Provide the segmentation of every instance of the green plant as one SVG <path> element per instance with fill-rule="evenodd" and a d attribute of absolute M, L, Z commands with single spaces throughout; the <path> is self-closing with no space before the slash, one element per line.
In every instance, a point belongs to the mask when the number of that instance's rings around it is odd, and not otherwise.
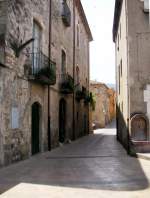
<path fill-rule="evenodd" d="M 85 102 L 86 104 L 89 103 L 92 108 L 93 112 L 95 110 L 96 102 L 95 95 L 91 92 L 88 94 L 87 95 L 85 98 Z"/>
<path fill-rule="evenodd" d="M 132 157 L 137 157 L 136 150 L 135 152 L 134 148 L 130 148 L 129 153 L 128 154 Z"/>
<path fill-rule="evenodd" d="M 54 66 L 52 67 L 53 66 L 49 67 L 51 66 L 46 66 L 46 67 L 39 70 L 35 76 L 37 77 L 35 78 L 41 78 L 39 77 L 44 76 L 48 78 L 52 83 L 53 85 L 56 81 L 56 70 Z"/>
<path fill-rule="evenodd" d="M 67 93 L 72 92 L 74 91 L 74 82 L 72 77 L 68 74 L 67 73 L 67 78 L 65 80 L 61 85 L 61 88 L 63 92 L 69 92 Z"/>

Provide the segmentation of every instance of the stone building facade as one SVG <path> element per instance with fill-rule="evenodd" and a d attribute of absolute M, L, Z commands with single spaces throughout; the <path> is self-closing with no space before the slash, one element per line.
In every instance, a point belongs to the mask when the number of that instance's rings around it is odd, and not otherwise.
<path fill-rule="evenodd" d="M 150 93 L 149 89 L 150 85 L 150 70 L 149 66 L 150 60 L 149 52 L 150 48 L 150 43 L 149 14 L 149 8 L 147 0 L 116 0 L 115 9 L 113 29 L 113 39 L 115 43 L 116 53 L 116 61 L 117 83 L 117 108 L 118 132 L 117 134 L 118 138 L 129 152 L 134 150 L 136 152 L 150 152 L 150 134 L 149 132 L 150 110 L 149 106 L 150 102 Z"/>
<path fill-rule="evenodd" d="M 20 0 L 0 0 L 0 126 L 0 165 L 6 165 L 24 159 L 37 153 L 49 150 L 59 145 L 59 142 L 63 143 L 68 139 L 73 140 L 81 136 L 89 133 L 89 104 L 85 104 L 84 100 L 89 91 L 89 42 L 92 41 L 92 35 L 80 0 L 28 0 L 24 1 Z M 77 93 L 84 96 L 77 99 Z"/>
<path fill-rule="evenodd" d="M 96 103 L 95 109 L 92 113 L 92 121 L 96 129 L 97 128 L 105 128 L 105 126 L 111 122 L 112 122 L 113 119 L 115 119 L 116 113 L 116 100 L 115 102 L 116 97 L 115 90 L 102 83 L 93 81 L 91 81 L 90 84 L 90 89 L 91 91 L 94 95 Z"/>

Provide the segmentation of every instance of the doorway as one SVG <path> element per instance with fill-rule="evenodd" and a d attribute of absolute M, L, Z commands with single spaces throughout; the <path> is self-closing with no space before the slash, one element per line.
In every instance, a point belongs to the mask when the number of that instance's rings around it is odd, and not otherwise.
<path fill-rule="evenodd" d="M 148 138 L 148 124 L 147 120 L 144 115 L 138 114 L 137 114 L 133 116 L 131 120 L 131 127 L 132 139 L 136 141 L 146 141 Z"/>
<path fill-rule="evenodd" d="M 87 135 L 87 130 L 88 132 L 87 127 L 88 129 L 87 117 L 85 113 L 84 115 L 84 134 L 82 135 Z"/>
<path fill-rule="evenodd" d="M 61 99 L 59 103 L 59 142 L 64 143 L 66 134 L 66 101 L 63 99 Z"/>
<path fill-rule="evenodd" d="M 41 108 L 39 103 L 35 102 L 32 106 L 32 128 L 31 143 L 31 149 L 32 155 L 34 155 L 40 152 L 40 110 Z"/>

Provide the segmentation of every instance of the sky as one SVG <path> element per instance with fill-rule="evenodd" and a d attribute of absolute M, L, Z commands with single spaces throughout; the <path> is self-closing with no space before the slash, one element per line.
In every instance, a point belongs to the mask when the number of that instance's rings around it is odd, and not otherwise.
<path fill-rule="evenodd" d="M 114 44 L 112 40 L 112 30 L 113 22 L 114 8 L 115 0 L 81 0 L 88 20 L 93 37 L 94 41 L 90 43 L 90 54 L 91 80 L 95 80 L 99 82 L 110 83 L 115 83 L 115 48 Z"/>

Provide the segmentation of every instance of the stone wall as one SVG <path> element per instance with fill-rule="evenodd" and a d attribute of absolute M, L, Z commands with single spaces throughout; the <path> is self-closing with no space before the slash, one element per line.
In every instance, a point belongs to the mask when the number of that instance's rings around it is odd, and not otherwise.
<path fill-rule="evenodd" d="M 0 62 L 3 63 L 4 63 L 4 58 L 5 42 L 5 38 L 6 28 L 7 16 L 7 12 L 8 2 L 5 0 L 6 1 L 2 0 L 4 1 L 1 0 L 0 3 Z"/>
<path fill-rule="evenodd" d="M 86 133 L 84 130 L 84 119 L 86 114 L 87 120 L 88 125 L 89 123 L 89 107 L 84 105 L 83 99 L 81 102 L 75 100 L 74 104 L 75 108 L 73 113 L 73 95 L 69 95 L 59 94 L 57 96 L 57 93 L 59 86 L 61 75 L 61 51 L 64 50 L 66 54 L 66 72 L 73 76 L 73 18 L 73 1 L 68 1 L 68 5 L 70 9 L 71 13 L 71 26 L 67 28 L 63 24 L 61 19 L 61 15 L 62 5 L 60 1 L 52 1 L 52 6 L 53 10 L 52 15 L 52 46 L 51 44 L 52 50 L 52 59 L 57 65 L 57 78 L 58 76 L 57 83 L 51 91 L 51 101 L 57 101 L 58 103 L 55 107 L 53 102 L 50 103 L 53 104 L 51 110 L 51 116 L 54 121 L 58 119 L 59 106 L 58 106 L 59 102 L 63 97 L 67 103 L 67 117 L 66 121 L 67 123 L 66 138 L 72 140 L 74 135 L 72 130 L 73 124 L 73 114 L 74 112 L 75 132 L 75 136 L 76 138 L 88 133 L 88 126 Z M 80 14 L 78 9 L 76 7 L 75 12 L 75 57 L 75 88 L 77 84 L 76 75 L 77 75 L 76 70 L 77 66 L 79 69 L 79 81 L 80 85 L 86 87 L 87 91 L 89 90 L 89 36 L 88 36 Z M 52 129 L 56 131 L 55 134 L 59 134 L 59 128 L 58 124 L 56 125 L 52 124 Z M 79 46 L 77 46 L 77 25 L 79 28 Z"/>
<path fill-rule="evenodd" d="M 106 91 L 108 92 L 109 102 L 109 109 L 110 119 L 111 121 L 114 117 L 115 119 L 116 113 L 116 92 L 114 91 L 115 90 L 110 88 Z"/>
<path fill-rule="evenodd" d="M 131 119 L 136 115 L 140 115 L 148 119 L 148 123 L 150 118 L 149 113 L 149 89 L 150 79 L 149 60 L 150 62 L 149 53 L 150 47 L 149 43 L 150 39 L 149 20 L 149 15 L 144 9 L 144 1 L 136 0 L 131 1 L 127 0 L 123 2 L 121 12 L 119 20 L 118 28 L 115 41 L 116 47 L 116 60 L 117 82 L 118 88 L 117 92 L 118 120 L 118 138 L 129 151 L 129 142 L 132 138 L 132 124 Z M 138 129 L 140 126 L 141 121 L 137 121 L 137 133 L 139 132 Z M 149 141 L 149 137 L 147 135 L 147 141 Z M 150 126 L 147 124 L 146 128 Z M 120 86 L 120 92 L 119 89 L 119 84 Z"/>
<path fill-rule="evenodd" d="M 147 88 L 147 86 L 150 82 L 149 74 L 150 76 L 149 63 L 150 59 L 148 51 L 150 50 L 150 45 L 149 43 L 150 39 L 149 18 L 148 14 L 144 12 L 144 3 L 141 1 L 136 1 L 134 0 L 132 3 L 128 0 L 127 7 L 129 11 L 128 18 L 128 34 L 129 34 L 131 38 L 128 42 L 129 47 L 130 51 L 129 56 L 129 82 L 130 80 L 129 86 L 130 108 L 130 113 L 132 114 L 136 112 L 140 112 L 146 114 L 150 111 L 147 108 L 146 102 L 144 100 L 144 92 Z"/>
<path fill-rule="evenodd" d="M 48 2 L 47 0 L 43 1 L 25 1 L 27 2 L 15 0 L 11 1 L 7 1 L 8 5 L 7 10 L 8 12 L 5 11 L 7 21 L 3 21 L 6 27 L 5 38 L 5 61 L 4 63 L 7 67 L 1 71 L 1 81 L 3 89 L 3 93 L 1 99 L 1 104 L 2 118 L 1 122 L 2 126 L 1 131 L 1 138 L 3 150 L 3 158 L 1 161 L 2 164 L 7 164 L 27 158 L 31 153 L 31 107 L 34 102 L 39 102 L 43 109 L 42 122 L 40 132 L 41 133 L 40 152 L 47 148 L 47 138 L 46 134 L 47 128 L 47 123 L 44 121 L 47 120 L 47 108 L 45 107 L 47 103 L 47 98 L 45 88 L 40 85 L 38 85 L 29 82 L 25 74 L 24 69 L 25 62 L 27 57 L 26 54 L 31 52 L 32 44 L 31 44 L 22 52 L 18 58 L 15 55 L 14 51 L 11 47 L 11 43 L 15 43 L 20 45 L 32 38 L 32 28 L 34 19 L 38 20 L 44 30 L 43 38 L 42 39 L 43 43 L 42 50 L 44 53 L 48 54 L 48 21 L 49 11 L 47 6 Z"/>
<path fill-rule="evenodd" d="M 56 61 L 57 69 L 57 80 L 56 84 L 51 90 L 51 127 L 53 143 L 54 143 L 53 147 L 59 144 L 59 103 L 62 98 L 66 101 L 66 139 L 72 139 L 72 130 L 73 110 L 73 106 L 72 108 L 73 100 L 73 94 L 65 95 L 67 94 L 60 94 L 59 89 L 62 73 L 61 69 L 62 65 L 62 61 L 61 56 L 62 50 L 65 52 L 66 56 L 66 73 L 71 74 L 69 75 L 73 76 L 73 6 L 72 2 L 67 2 L 71 12 L 71 26 L 67 27 L 63 24 L 61 14 L 62 16 L 62 1 L 57 1 L 53 0 L 52 3 L 52 33 L 51 40 L 52 38 L 51 49 L 51 58 L 55 63 Z"/>
<path fill-rule="evenodd" d="M 81 87 L 83 86 L 88 92 L 89 88 L 89 36 L 86 31 L 83 23 L 83 19 L 82 19 L 78 9 L 76 8 L 75 12 L 76 14 L 75 22 L 76 30 L 76 34 L 75 41 L 76 45 L 75 56 L 75 69 L 76 75 L 77 77 L 77 67 L 79 70 L 79 82 Z M 84 100 L 79 101 L 76 102 L 75 109 L 75 125 L 77 132 L 76 136 L 79 137 L 85 135 L 89 133 L 89 113 L 90 109 L 89 105 L 85 105 Z M 75 84 L 78 84 L 77 79 L 76 77 L 75 81 Z"/>
<path fill-rule="evenodd" d="M 33 37 L 33 22 L 36 21 L 42 29 L 41 46 L 41 50 L 48 58 L 49 54 L 49 0 L 28 0 L 24 1 L 18 0 L 11 0 L 6 1 L 0 1 L 0 16 L 5 16 L 0 18 L 0 31 L 5 30 L 3 33 L 4 53 L 0 53 L 0 62 L 3 61 L 6 67 L 4 68 L 0 67 L 0 120 L 1 124 L 0 133 L 0 165 L 9 164 L 24 159 L 32 155 L 32 106 L 35 102 L 39 104 L 40 108 L 39 134 L 40 138 L 39 147 L 40 152 L 48 150 L 47 126 L 48 114 L 48 87 L 32 81 L 29 81 L 27 62 L 29 55 L 32 51 L 32 42 L 20 53 L 19 57 L 15 57 L 15 50 L 11 48 L 13 44 L 20 46 Z M 62 21 L 62 2 L 57 0 L 52 0 L 52 9 L 51 40 L 51 60 L 56 63 L 56 74 L 57 80 L 55 85 L 50 87 L 50 104 L 51 146 L 53 148 L 59 145 L 59 102 L 62 98 L 66 100 L 67 106 L 66 119 L 66 139 L 73 139 L 73 94 L 68 95 L 60 93 L 61 67 L 61 52 L 62 48 L 66 52 L 67 62 L 66 67 L 69 74 L 73 77 L 73 1 L 67 1 L 71 12 L 71 27 L 65 27 Z M 76 51 L 76 63 L 74 63 L 80 67 L 80 81 L 88 90 L 89 70 L 89 39 L 86 31 L 78 11 L 76 8 L 76 18 L 79 22 L 80 30 L 80 45 Z M 76 137 L 84 135 L 84 115 L 86 114 L 88 124 L 89 109 L 87 105 L 85 107 L 83 103 L 79 104 L 75 100 L 75 109 L 74 113 L 76 116 L 76 103 L 79 109 L 79 128 L 75 127 Z M 0 42 L 0 48 L 3 46 Z M 2 61 L 2 55 L 4 59 Z M 3 28 L 4 25 L 6 29 Z"/>
<path fill-rule="evenodd" d="M 128 52 L 127 33 L 128 30 L 127 25 L 127 21 L 128 21 L 126 9 L 126 2 L 128 1 L 123 1 L 122 6 L 122 8 L 119 22 L 117 35 L 116 40 L 115 51 L 116 49 L 116 74 L 117 94 L 117 120 L 118 126 L 117 133 L 118 139 L 122 142 L 124 142 L 124 146 L 127 147 L 128 136 L 128 132 L 127 128 L 129 115 L 129 102 L 128 97 L 129 99 L 128 92 Z"/>
<path fill-rule="evenodd" d="M 116 110 L 115 105 L 116 107 L 116 97 L 115 92 L 113 89 L 109 88 L 104 84 L 103 83 L 95 82 L 92 81 L 90 85 L 90 89 L 93 94 L 94 94 L 96 102 L 96 106 L 94 112 L 93 110 L 92 117 L 93 123 L 95 126 L 95 128 L 103 128 L 108 124 L 114 119 L 115 119 L 116 114 Z"/>

